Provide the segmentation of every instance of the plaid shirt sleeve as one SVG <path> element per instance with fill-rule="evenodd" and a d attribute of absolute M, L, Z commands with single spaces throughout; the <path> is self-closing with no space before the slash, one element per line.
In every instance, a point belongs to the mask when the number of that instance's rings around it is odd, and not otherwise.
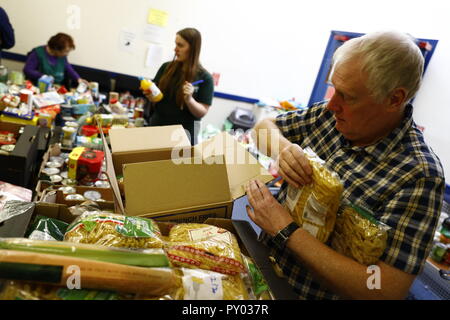
<path fill-rule="evenodd" d="M 326 109 L 320 104 L 316 104 L 305 110 L 292 111 L 279 115 L 276 119 L 276 124 L 284 137 L 290 141 L 290 142 L 300 144 L 305 143 L 305 139 L 312 136 L 317 136 L 317 132 L 315 130 L 323 121 L 325 118 L 321 116 Z"/>
<path fill-rule="evenodd" d="M 398 269 L 411 274 L 416 274 L 420 273 L 432 246 L 435 229 L 436 229 L 443 199 L 443 193 L 445 185 L 444 180 L 439 177 L 422 177 L 409 186 L 406 186 L 391 199 L 384 208 L 384 212 L 380 215 L 380 220 L 390 226 L 386 249 L 380 260 Z"/>

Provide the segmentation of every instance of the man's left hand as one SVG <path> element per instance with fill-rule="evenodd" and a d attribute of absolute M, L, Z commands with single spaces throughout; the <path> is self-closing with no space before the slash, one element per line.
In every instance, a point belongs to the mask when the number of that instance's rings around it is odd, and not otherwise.
<path fill-rule="evenodd" d="M 247 206 L 246 210 L 250 218 L 267 233 L 272 236 L 274 236 L 282 229 L 292 222 L 293 220 L 289 213 L 273 196 L 269 189 L 264 184 L 257 180 L 251 180 L 246 189 L 249 203 L 253 209 Z"/>

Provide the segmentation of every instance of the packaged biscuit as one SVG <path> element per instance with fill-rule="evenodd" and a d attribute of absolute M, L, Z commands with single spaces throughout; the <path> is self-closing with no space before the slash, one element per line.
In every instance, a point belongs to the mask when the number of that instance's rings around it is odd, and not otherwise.
<path fill-rule="evenodd" d="M 219 272 L 225 274 L 234 275 L 245 272 L 245 267 L 243 263 L 239 246 L 237 240 L 233 234 L 227 230 L 210 225 L 204 224 L 185 223 L 176 225 L 171 229 L 169 236 L 169 241 L 165 245 L 165 249 L 168 256 L 173 265 L 180 267 L 197 268 Z"/>
<path fill-rule="evenodd" d="M 64 241 L 93 244 L 116 247 L 133 248 L 163 248 L 163 242 L 159 228 L 153 220 L 144 218 L 126 216 L 104 212 L 91 212 L 87 211 L 79 217 L 68 227 L 64 237 Z"/>
<path fill-rule="evenodd" d="M 296 223 L 323 243 L 327 241 L 334 227 L 337 213 L 340 203 L 343 190 L 343 184 L 339 178 L 338 174 L 327 168 L 324 161 L 317 156 L 310 148 L 306 148 L 304 151 L 309 160 L 313 172 L 312 177 L 313 182 L 300 188 L 296 188 L 290 185 L 287 189 L 286 199 L 284 205 L 288 209 Z"/>
<path fill-rule="evenodd" d="M 355 205 L 346 203 L 342 207 L 336 221 L 336 225 L 331 240 L 331 245 L 333 249 L 357 261 L 362 264 L 368 265 L 375 264 L 383 253 L 387 244 L 388 231 L 390 227 L 374 219 L 372 213 L 368 210 Z"/>

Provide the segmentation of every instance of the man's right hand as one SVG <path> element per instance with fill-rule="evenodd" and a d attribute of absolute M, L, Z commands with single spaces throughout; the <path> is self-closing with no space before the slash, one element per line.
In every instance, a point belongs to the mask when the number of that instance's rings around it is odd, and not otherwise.
<path fill-rule="evenodd" d="M 278 172 L 285 181 L 289 184 L 294 186 L 298 188 L 301 186 L 309 184 L 312 182 L 312 168 L 310 164 L 308 159 L 299 145 L 290 143 L 291 144 L 283 149 L 280 153 L 276 161 L 276 165 Z"/>

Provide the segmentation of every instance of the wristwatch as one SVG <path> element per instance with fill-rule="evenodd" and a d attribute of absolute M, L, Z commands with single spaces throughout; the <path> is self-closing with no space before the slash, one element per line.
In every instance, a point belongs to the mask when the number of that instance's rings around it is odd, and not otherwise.
<path fill-rule="evenodd" d="M 272 240 L 275 245 L 279 248 L 281 249 L 285 247 L 286 243 L 291 235 L 300 227 L 294 222 L 292 222 L 289 224 L 284 228 L 278 232 Z"/>

